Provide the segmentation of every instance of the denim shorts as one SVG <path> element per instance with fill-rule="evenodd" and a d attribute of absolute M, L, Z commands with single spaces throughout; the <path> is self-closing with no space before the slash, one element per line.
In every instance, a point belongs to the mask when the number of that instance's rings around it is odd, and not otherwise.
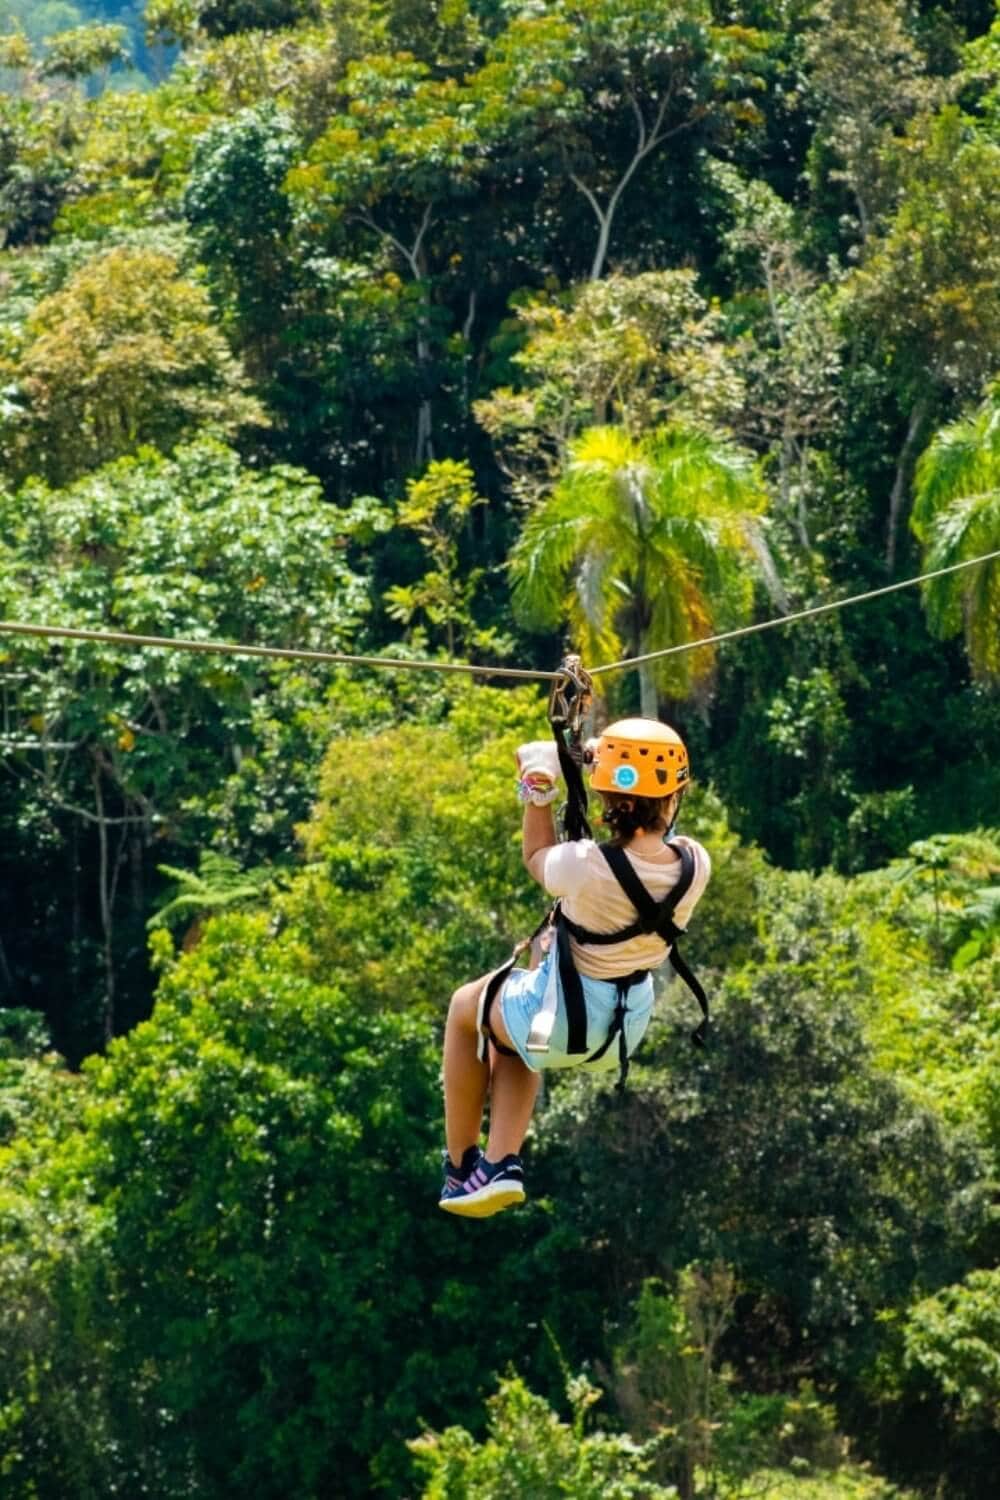
<path fill-rule="evenodd" d="M 586 1065 L 588 1072 L 612 1072 L 619 1068 L 619 1048 L 617 1041 L 609 1047 L 602 1058 L 589 1064 L 587 1060 L 606 1040 L 616 1006 L 617 988 L 614 982 L 580 974 L 587 1015 L 587 1053 L 567 1054 L 568 1026 L 564 997 L 559 987 L 554 1021 L 548 1051 L 528 1051 L 526 1045 L 533 1020 L 543 1006 L 552 966 L 556 965 L 554 979 L 559 980 L 555 949 L 533 970 L 514 968 L 494 1003 L 499 1005 L 512 1044 L 527 1067 L 533 1071 L 565 1068 Z M 628 989 L 624 1026 L 628 1055 L 632 1055 L 647 1029 L 653 1006 L 653 981 L 647 974 L 646 979 Z"/>

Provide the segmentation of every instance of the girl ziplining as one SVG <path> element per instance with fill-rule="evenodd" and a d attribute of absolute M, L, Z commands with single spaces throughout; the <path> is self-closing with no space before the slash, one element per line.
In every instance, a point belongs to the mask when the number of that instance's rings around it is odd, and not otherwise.
<path fill-rule="evenodd" d="M 623 1084 L 629 1060 L 648 1026 L 653 1004 L 652 971 L 669 958 L 700 1000 L 705 1017 L 694 1039 L 704 1041 L 708 1013 L 703 991 L 673 949 L 711 876 L 709 855 L 696 841 L 673 834 L 689 775 L 687 751 L 675 730 L 656 721 L 633 718 L 608 727 L 591 751 L 591 788 L 600 795 L 603 819 L 613 836 L 602 846 L 586 837 L 558 841 L 552 809 L 562 756 L 553 742 L 522 746 L 517 753 L 523 817 L 523 860 L 531 876 L 558 901 L 541 944 L 533 946 L 534 967 L 514 969 L 513 962 L 458 989 L 452 997 L 445 1031 L 444 1078 L 447 1152 L 440 1208 L 461 1216 L 486 1217 L 525 1199 L 520 1149 L 532 1115 L 542 1070 L 581 1066 L 598 1073 L 618 1067 Z M 484 1153 L 479 1145 L 486 1094 L 490 1100 L 489 1138 Z"/>

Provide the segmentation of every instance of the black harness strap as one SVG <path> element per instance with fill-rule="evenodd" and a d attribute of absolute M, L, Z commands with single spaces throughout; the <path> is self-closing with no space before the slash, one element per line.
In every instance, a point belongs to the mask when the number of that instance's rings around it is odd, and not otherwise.
<path fill-rule="evenodd" d="M 637 911 L 639 920 L 626 930 L 630 936 L 655 933 L 671 944 L 683 931 L 673 920 L 674 912 L 689 890 L 695 875 L 695 861 L 691 850 L 683 844 L 673 845 L 674 851 L 680 856 L 681 869 L 678 880 L 662 901 L 656 901 L 642 883 L 624 849 L 616 845 L 606 844 L 601 846 L 601 852 L 612 872 L 628 898 Z"/>
<path fill-rule="evenodd" d="M 619 1048 L 619 1077 L 616 1087 L 619 1092 L 624 1091 L 630 1066 L 624 1022 L 627 1011 L 627 1000 L 629 991 L 633 985 L 643 983 L 649 974 L 649 970 L 637 970 L 630 974 L 616 979 L 616 1004 L 606 1039 L 596 1051 L 586 1060 L 588 1064 L 595 1062 L 604 1056 L 617 1035 Z"/>
<path fill-rule="evenodd" d="M 706 992 L 679 952 L 675 943 L 668 956 L 672 967 L 677 975 L 694 995 L 698 1002 L 702 1013 L 702 1019 L 691 1035 L 692 1042 L 697 1046 L 702 1047 L 706 1045 L 710 1024 L 709 1006 Z"/>
<path fill-rule="evenodd" d="M 655 933 L 668 945 L 671 966 L 697 999 L 703 1018 L 691 1036 L 695 1045 L 705 1046 L 709 1026 L 709 1007 L 705 991 L 677 950 L 677 938 L 685 932 L 673 920 L 676 908 L 689 890 L 695 875 L 695 861 L 691 850 L 681 843 L 670 845 L 680 857 L 681 869 L 676 884 L 662 901 L 657 901 L 644 886 L 623 849 L 616 845 L 604 844 L 599 847 L 612 873 L 637 912 L 638 920 L 626 928 L 610 933 L 597 933 L 583 927 L 566 916 L 560 907 L 557 916 L 560 976 L 566 1006 L 569 1035 L 568 1052 L 587 1052 L 586 1012 L 581 983 L 572 959 L 569 937 L 582 944 L 603 946 L 626 942 L 638 936 Z M 609 1038 L 623 1025 L 625 1002 L 619 990 L 620 1018 L 617 1007 Z M 635 975 L 628 977 L 624 993 L 635 980 Z M 624 1033 L 622 1029 L 621 1044 L 624 1053 Z"/>
<path fill-rule="evenodd" d="M 556 918 L 557 961 L 559 968 L 560 985 L 566 1008 L 567 1020 L 567 1054 L 587 1053 L 587 1015 L 581 980 L 572 956 L 570 944 L 570 929 L 568 921 L 560 905 Z"/>
<path fill-rule="evenodd" d="M 556 916 L 557 951 L 556 957 L 559 967 L 559 979 L 567 1017 L 567 1054 L 586 1054 L 588 1050 L 586 1005 L 581 978 L 572 957 L 569 934 L 585 930 L 568 920 L 559 907 Z M 617 1036 L 619 1048 L 619 1076 L 617 1086 L 619 1091 L 624 1089 L 629 1069 L 629 1061 L 624 1023 L 627 1010 L 627 997 L 632 986 L 644 982 L 649 970 L 637 970 L 628 975 L 616 978 L 616 1004 L 605 1039 L 591 1055 L 584 1058 L 584 1065 L 594 1063 L 605 1055 Z"/>
<path fill-rule="evenodd" d="M 552 913 L 548 912 L 537 925 L 530 937 L 518 943 L 507 961 L 490 975 L 481 994 L 478 1021 L 479 1038 L 477 1044 L 477 1056 L 481 1062 L 486 1056 L 486 1042 L 490 1041 L 500 1053 L 509 1056 L 520 1056 L 515 1050 L 506 1046 L 497 1039 L 490 1024 L 492 1006 L 504 983 L 511 973 L 520 955 L 530 947 L 552 920 Z"/>
<path fill-rule="evenodd" d="M 592 700 L 592 681 L 577 655 L 568 655 L 563 660 L 553 682 L 549 700 L 548 715 L 567 792 L 567 798 L 563 813 L 563 838 L 573 841 L 592 837 L 587 817 L 588 795 L 583 780 L 581 738 L 583 722 Z"/>

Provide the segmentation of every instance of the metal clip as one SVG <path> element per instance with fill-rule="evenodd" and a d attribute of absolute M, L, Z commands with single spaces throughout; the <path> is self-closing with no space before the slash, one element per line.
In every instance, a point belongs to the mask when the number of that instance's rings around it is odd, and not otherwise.
<path fill-rule="evenodd" d="M 593 688 L 591 676 L 584 668 L 579 655 L 571 654 L 565 657 L 559 667 L 550 692 L 548 711 L 549 720 L 554 729 L 564 729 L 572 744 L 578 741 L 582 731 L 584 717 L 591 705 Z"/>

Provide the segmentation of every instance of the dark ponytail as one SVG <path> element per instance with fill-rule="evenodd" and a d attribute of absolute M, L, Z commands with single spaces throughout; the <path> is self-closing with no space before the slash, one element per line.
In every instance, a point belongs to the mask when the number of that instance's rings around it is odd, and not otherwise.
<path fill-rule="evenodd" d="M 602 821 L 612 830 L 612 842 L 618 845 L 627 844 L 640 830 L 654 830 L 661 826 L 666 827 L 666 808 L 671 798 L 649 798 L 602 791 L 600 795 L 603 805 Z"/>

